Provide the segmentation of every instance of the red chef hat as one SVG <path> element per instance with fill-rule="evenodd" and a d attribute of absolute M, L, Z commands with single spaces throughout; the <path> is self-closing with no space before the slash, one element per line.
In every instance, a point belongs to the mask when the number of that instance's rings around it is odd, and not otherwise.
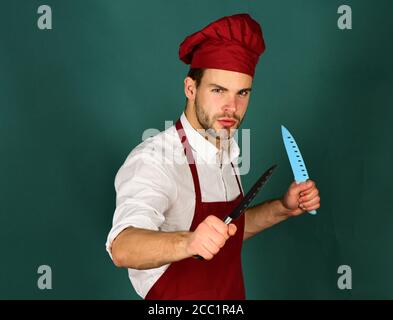
<path fill-rule="evenodd" d="M 179 58 L 187 64 L 191 64 L 191 68 L 207 68 L 220 69 L 240 72 L 254 76 L 255 68 L 260 56 L 265 51 L 265 45 L 260 25 L 247 14 L 238 14 L 230 16 L 224 17 L 210 24 L 201 30 L 185 38 L 179 48 Z"/>

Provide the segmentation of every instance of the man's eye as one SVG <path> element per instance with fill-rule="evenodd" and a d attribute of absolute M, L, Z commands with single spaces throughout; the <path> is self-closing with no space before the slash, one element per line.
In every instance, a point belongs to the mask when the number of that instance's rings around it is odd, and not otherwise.
<path fill-rule="evenodd" d="M 216 88 L 212 89 L 212 92 L 218 93 L 222 93 L 223 91 L 223 90 L 219 88 Z"/>
<path fill-rule="evenodd" d="M 245 90 L 246 91 L 240 91 L 239 94 L 240 96 L 245 97 L 249 94 L 249 91 Z"/>

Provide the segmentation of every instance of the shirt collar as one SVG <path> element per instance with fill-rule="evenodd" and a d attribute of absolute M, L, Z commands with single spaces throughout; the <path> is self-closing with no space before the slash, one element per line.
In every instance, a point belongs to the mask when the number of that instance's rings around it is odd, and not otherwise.
<path fill-rule="evenodd" d="M 189 143 L 191 147 L 203 160 L 209 164 L 220 164 L 220 162 L 225 163 L 233 162 L 240 154 L 240 150 L 238 145 L 236 141 L 232 136 L 229 141 L 229 154 L 227 150 L 222 150 L 222 153 L 220 157 L 220 150 L 214 145 L 206 139 L 195 129 L 192 126 L 188 120 L 184 112 L 183 112 L 180 118 L 182 124 Z"/>

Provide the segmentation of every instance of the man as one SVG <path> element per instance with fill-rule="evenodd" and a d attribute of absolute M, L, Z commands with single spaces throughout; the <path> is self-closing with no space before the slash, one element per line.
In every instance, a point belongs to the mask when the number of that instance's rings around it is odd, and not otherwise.
<path fill-rule="evenodd" d="M 128 268 L 130 279 L 137 293 L 145 299 L 245 299 L 241 259 L 242 242 L 261 231 L 290 217 L 319 208 L 320 201 L 315 183 L 310 180 L 301 184 L 292 183 L 281 199 L 267 201 L 247 210 L 244 215 L 227 226 L 222 220 L 241 201 L 243 194 L 236 161 L 239 155 L 239 148 L 233 137 L 233 130 L 239 127 L 247 109 L 256 64 L 265 47 L 261 29 L 258 23 L 246 14 L 238 14 L 220 19 L 186 38 L 180 46 L 179 55 L 181 60 L 192 66 L 184 82 L 184 89 L 187 100 L 185 111 L 174 126 L 142 143 L 131 152 L 116 176 L 117 205 L 113 221 L 113 226 L 108 236 L 107 249 L 116 266 Z M 200 255 L 204 260 L 195 259 L 194 255 Z"/>

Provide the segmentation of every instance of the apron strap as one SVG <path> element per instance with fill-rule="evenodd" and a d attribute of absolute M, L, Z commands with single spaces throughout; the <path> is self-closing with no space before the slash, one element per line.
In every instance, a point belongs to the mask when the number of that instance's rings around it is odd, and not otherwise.
<path fill-rule="evenodd" d="M 176 123 L 176 129 L 183 147 L 184 152 L 186 156 L 193 178 L 194 187 L 196 195 L 196 201 L 202 202 L 201 191 L 200 186 L 199 179 L 196 166 L 194 157 L 193 156 L 191 147 L 189 143 L 184 129 L 179 118 Z M 235 175 L 240 194 L 243 194 L 239 179 L 234 166 L 232 162 L 231 163 L 232 167 Z"/>
<path fill-rule="evenodd" d="M 188 142 L 186 134 L 181 123 L 180 119 L 178 119 L 176 123 L 176 127 L 178 135 L 183 146 L 183 149 L 185 154 L 192 174 L 194 186 L 196 197 L 196 202 L 198 203 L 202 202 L 202 200 L 200 186 L 198 175 L 196 167 L 195 160 L 193 156 L 191 147 Z"/>

